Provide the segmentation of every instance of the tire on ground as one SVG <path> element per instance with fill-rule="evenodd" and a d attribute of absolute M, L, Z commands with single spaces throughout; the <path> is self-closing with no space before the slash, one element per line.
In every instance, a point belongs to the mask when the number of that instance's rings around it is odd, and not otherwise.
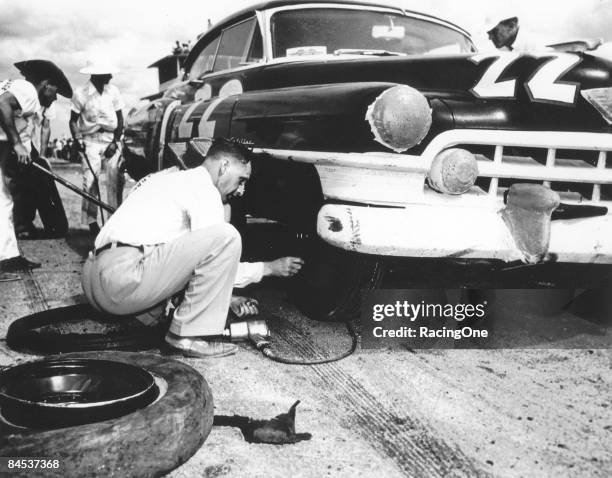
<path fill-rule="evenodd" d="M 96 311 L 88 304 L 77 304 L 70 306 L 52 309 L 26 316 L 16 320 L 10 325 L 7 334 L 7 345 L 13 349 L 34 351 L 43 354 L 115 349 L 139 350 L 160 347 L 165 330 L 158 327 L 147 327 L 139 323 L 132 317 L 117 318 L 112 316 L 108 316 Z M 51 330 L 35 330 L 62 322 L 79 321 L 87 318 L 92 318 L 98 322 L 112 324 L 109 320 L 114 318 L 114 323 L 119 325 L 123 321 L 124 325 L 107 333 L 62 333 Z"/>
<path fill-rule="evenodd" d="M 52 430 L 38 430 L 13 427 L 4 421 L 0 421 L 0 456 L 21 457 L 45 457 L 59 460 L 60 467 L 56 469 L 45 469 L 45 476 L 60 477 L 143 477 L 160 476 L 172 470 L 185 462 L 198 450 L 209 434 L 213 423 L 213 401 L 211 391 L 206 381 L 197 371 L 185 364 L 155 355 L 121 352 L 90 352 L 61 355 L 62 358 L 88 358 L 118 361 L 142 367 L 167 382 L 167 391 L 157 401 L 142 409 L 119 418 L 75 427 Z M 12 469 L 11 477 L 32 476 L 32 470 Z"/>

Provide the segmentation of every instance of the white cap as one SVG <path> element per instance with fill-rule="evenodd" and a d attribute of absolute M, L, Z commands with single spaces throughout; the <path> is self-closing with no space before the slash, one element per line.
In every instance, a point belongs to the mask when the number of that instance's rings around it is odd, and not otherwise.
<path fill-rule="evenodd" d="M 497 26 L 501 22 L 518 16 L 515 8 L 509 7 L 504 6 L 496 9 L 488 14 L 485 20 L 485 32 L 488 32 Z"/>
<path fill-rule="evenodd" d="M 88 61 L 86 66 L 78 71 L 82 74 L 96 75 L 111 74 L 119 72 L 119 68 L 110 62 L 104 59 L 100 58 L 96 58 Z"/>

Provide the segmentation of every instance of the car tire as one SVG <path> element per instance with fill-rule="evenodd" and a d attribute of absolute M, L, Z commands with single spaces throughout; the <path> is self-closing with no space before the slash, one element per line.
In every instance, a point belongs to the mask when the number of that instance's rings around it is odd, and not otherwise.
<path fill-rule="evenodd" d="M 134 317 L 118 318 L 99 313 L 88 304 L 78 304 L 70 306 L 52 309 L 26 316 L 16 320 L 9 326 L 6 339 L 9 347 L 16 350 L 26 350 L 43 354 L 116 349 L 139 350 L 155 348 L 162 344 L 165 331 L 160 327 L 149 327 L 136 323 Z M 64 334 L 51 330 L 37 330 L 37 329 L 62 322 L 78 321 L 89 317 L 100 322 L 108 322 L 113 319 L 126 322 L 126 326 L 107 333 L 68 333 Z"/>
<path fill-rule="evenodd" d="M 301 271 L 290 283 L 288 293 L 290 298 L 300 310 L 313 319 L 323 321 L 346 321 L 358 316 L 360 312 L 362 291 L 374 289 L 378 286 L 382 278 L 383 268 L 382 261 L 360 254 L 353 253 L 336 248 L 325 243 L 321 240 L 317 239 L 311 246 L 304 258 L 304 265 Z"/>
<path fill-rule="evenodd" d="M 16 427 L 0 420 L 0 456 L 11 457 L 44 457 L 50 460 L 58 460 L 59 468 L 45 468 L 43 476 L 58 477 L 143 477 L 160 476 L 174 469 L 185 462 L 198 450 L 209 434 L 213 423 L 213 401 L 211 391 L 206 381 L 196 370 L 185 364 L 155 355 L 123 352 L 90 352 L 62 355 L 62 358 L 91 358 L 123 362 L 142 367 L 166 382 L 167 390 L 154 402 L 145 408 L 115 419 L 74 427 L 50 430 L 39 430 Z M 13 468 L 10 476 L 31 476 L 40 470 Z"/>

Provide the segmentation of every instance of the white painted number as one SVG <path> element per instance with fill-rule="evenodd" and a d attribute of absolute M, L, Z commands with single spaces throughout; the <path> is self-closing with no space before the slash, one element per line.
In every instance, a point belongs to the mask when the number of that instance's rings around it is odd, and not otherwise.
<path fill-rule="evenodd" d="M 471 61 L 478 64 L 484 60 L 493 57 L 497 58 L 486 71 L 476 86 L 471 89 L 478 97 L 485 98 L 497 98 L 512 97 L 515 95 L 516 83 L 516 79 L 501 81 L 497 81 L 509 65 L 515 61 L 520 55 L 516 53 L 509 53 L 501 55 L 482 54 L 471 57 Z"/>
<path fill-rule="evenodd" d="M 559 82 L 559 78 L 581 61 L 580 56 L 558 52 L 529 53 L 528 55 L 537 58 L 548 58 L 527 81 L 525 85 L 530 98 L 536 102 L 553 102 L 571 104 L 575 102 L 578 84 L 573 83 Z M 471 57 L 471 61 L 477 64 L 488 58 L 495 58 L 492 63 L 475 86 L 471 90 L 475 95 L 481 98 L 507 98 L 514 97 L 516 93 L 516 79 L 498 81 L 505 70 L 522 55 L 514 52 L 507 53 L 482 54 Z"/>
<path fill-rule="evenodd" d="M 180 138 L 190 138 L 192 134 L 193 122 L 189 121 L 191 116 L 193 112 L 203 101 L 197 101 L 190 105 L 184 113 L 179 124 L 178 132 Z"/>
<path fill-rule="evenodd" d="M 549 61 L 543 64 L 532 76 L 528 81 L 526 86 L 531 98 L 535 100 L 569 103 L 574 103 L 577 91 L 577 84 L 571 83 L 557 83 L 561 76 L 581 61 L 580 57 L 568 54 L 558 53 Z M 549 56 L 543 53 L 538 55 L 530 55 L 537 57 Z"/>
<path fill-rule="evenodd" d="M 204 112 L 202 116 L 198 125 L 198 133 L 199 137 L 210 138 L 214 138 L 215 121 L 208 120 L 216 107 L 224 98 L 218 98 L 213 101 L 210 104 Z"/>
<path fill-rule="evenodd" d="M 198 137 L 210 138 L 214 137 L 215 121 L 209 121 L 210 117 L 216 107 L 224 98 L 216 98 L 207 106 L 198 123 Z M 197 101 L 190 105 L 184 113 L 179 124 L 179 138 L 191 138 L 192 134 L 194 120 L 191 118 L 196 108 L 206 101 Z"/>

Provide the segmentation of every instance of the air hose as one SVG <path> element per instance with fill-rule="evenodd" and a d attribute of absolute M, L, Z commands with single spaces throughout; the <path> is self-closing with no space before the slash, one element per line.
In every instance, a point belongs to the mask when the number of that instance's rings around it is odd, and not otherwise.
<path fill-rule="evenodd" d="M 350 349 L 343 353 L 334 357 L 308 361 L 283 357 L 276 354 L 271 348 L 271 344 L 267 337 L 258 334 L 249 336 L 250 340 L 257 349 L 266 357 L 276 362 L 295 365 L 319 365 L 339 361 L 353 354 L 356 349 L 358 339 L 354 328 L 350 322 L 346 320 L 345 324 L 352 341 Z"/>

